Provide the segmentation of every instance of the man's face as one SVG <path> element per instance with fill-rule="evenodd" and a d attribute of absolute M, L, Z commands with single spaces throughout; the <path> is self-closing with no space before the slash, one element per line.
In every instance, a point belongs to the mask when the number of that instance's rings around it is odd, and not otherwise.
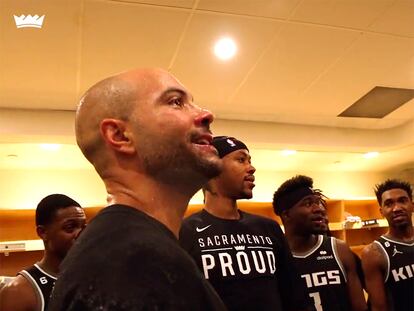
<path fill-rule="evenodd" d="M 287 211 L 289 214 L 290 219 L 290 223 L 294 226 L 295 231 L 297 231 L 307 235 L 314 234 L 321 234 L 327 232 L 327 221 L 326 210 L 319 195 L 308 195 L 301 200 L 293 207 Z"/>
<path fill-rule="evenodd" d="M 228 197 L 236 200 L 239 199 L 249 199 L 253 197 L 254 179 L 255 168 L 251 164 L 251 158 L 247 149 L 240 149 L 228 154 L 222 158 L 223 164 L 223 169 L 220 175 L 214 179 L 217 186 L 217 191 L 219 191 Z"/>
<path fill-rule="evenodd" d="M 411 226 L 412 224 L 411 216 L 414 208 L 414 206 L 408 195 L 405 190 L 399 189 L 390 189 L 392 190 L 385 191 L 382 195 L 382 205 L 380 209 L 381 213 L 387 220 L 390 226 L 396 227 L 407 226 Z"/>
<path fill-rule="evenodd" d="M 160 72 L 146 82 L 146 86 L 138 91 L 136 107 L 131 118 L 138 156 L 141 160 L 147 173 L 159 178 L 165 182 L 177 184 L 184 183 L 199 185 L 199 187 L 210 178 L 218 175 L 221 169 L 221 163 L 216 150 L 211 144 L 212 136 L 209 126 L 213 119 L 211 112 L 202 109 L 194 104 L 192 96 L 174 77 L 165 72 Z"/>
<path fill-rule="evenodd" d="M 45 246 L 47 250 L 56 254 L 59 258 L 63 259 L 73 244 L 76 238 L 86 225 L 86 218 L 83 209 L 75 206 L 62 208 L 57 210 L 50 224 L 44 226 L 44 236 Z"/>

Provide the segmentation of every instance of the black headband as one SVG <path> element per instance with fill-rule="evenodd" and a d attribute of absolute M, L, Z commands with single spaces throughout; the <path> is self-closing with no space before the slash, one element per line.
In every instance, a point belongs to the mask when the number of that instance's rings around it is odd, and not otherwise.
<path fill-rule="evenodd" d="M 225 136 L 218 136 L 213 138 L 212 144 L 217 150 L 220 158 L 222 158 L 228 154 L 235 151 L 240 149 L 244 149 L 248 150 L 247 146 L 242 142 L 233 137 Z"/>
<path fill-rule="evenodd" d="M 284 195 L 278 199 L 275 205 L 276 205 L 276 210 L 275 210 L 277 215 L 281 215 L 282 212 L 291 208 L 295 205 L 306 196 L 314 194 L 314 190 L 312 188 L 306 187 L 302 187 L 294 190 Z"/>

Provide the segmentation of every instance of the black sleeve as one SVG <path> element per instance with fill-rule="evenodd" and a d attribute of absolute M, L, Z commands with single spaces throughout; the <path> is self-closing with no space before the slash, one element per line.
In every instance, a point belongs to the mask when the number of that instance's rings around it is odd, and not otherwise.
<path fill-rule="evenodd" d="M 279 243 L 279 252 L 280 256 L 277 265 L 277 280 L 283 307 L 283 310 L 295 311 L 302 310 L 314 310 L 314 303 L 307 294 L 305 284 L 301 278 L 295 266 L 289 246 L 283 233 L 279 227 L 276 227 Z"/>

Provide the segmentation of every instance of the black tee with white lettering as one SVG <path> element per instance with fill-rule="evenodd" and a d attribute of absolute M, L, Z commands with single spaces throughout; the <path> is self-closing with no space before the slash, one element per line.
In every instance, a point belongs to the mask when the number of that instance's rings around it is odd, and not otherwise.
<path fill-rule="evenodd" d="M 351 310 L 346 284 L 345 270 L 338 256 L 336 249 L 336 239 L 332 237 L 328 237 L 319 235 L 316 245 L 310 250 L 305 253 L 293 253 L 294 260 L 301 277 L 306 284 L 308 295 L 313 299 L 316 310 L 331 311 L 344 311 Z"/>
<path fill-rule="evenodd" d="M 240 220 L 230 220 L 218 218 L 203 210 L 185 219 L 180 232 L 180 243 L 195 260 L 204 275 L 211 283 L 225 303 L 229 310 L 303 310 L 312 303 L 304 293 L 304 286 L 295 270 L 291 253 L 285 238 L 278 224 L 270 219 L 240 211 Z"/>
<path fill-rule="evenodd" d="M 225 306 L 210 284 L 205 280 L 193 260 L 180 246 L 177 239 L 167 227 L 155 219 L 136 209 L 125 205 L 112 205 L 102 210 L 88 225 L 69 252 L 61 265 L 60 274 L 53 291 L 48 311 L 84 311 L 91 310 L 123 311 L 164 310 L 172 311 L 225 310 Z"/>
<path fill-rule="evenodd" d="M 414 242 L 410 243 L 405 243 L 397 241 L 385 236 L 382 236 L 374 242 L 382 249 L 387 260 L 387 272 L 385 276 L 385 286 L 389 303 L 390 311 L 414 311 Z"/>

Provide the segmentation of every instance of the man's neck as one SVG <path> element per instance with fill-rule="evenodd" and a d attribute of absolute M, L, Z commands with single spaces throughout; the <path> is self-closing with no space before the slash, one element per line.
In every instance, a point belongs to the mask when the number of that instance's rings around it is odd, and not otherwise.
<path fill-rule="evenodd" d="M 388 233 L 385 235 L 393 239 L 398 240 L 404 242 L 412 242 L 414 239 L 414 229 L 412 224 L 410 224 L 406 226 L 397 226 L 399 227 L 390 226 L 389 229 Z"/>
<path fill-rule="evenodd" d="M 59 258 L 46 250 L 43 257 L 38 263 L 39 267 L 47 273 L 55 277 L 57 277 L 57 276 L 59 272 L 59 267 L 62 261 L 63 260 Z"/>
<path fill-rule="evenodd" d="M 145 175 L 140 175 L 133 178 L 108 178 L 104 180 L 108 194 L 107 201 L 109 205 L 116 204 L 122 204 L 130 206 L 143 212 L 162 223 L 178 238 L 179 232 L 184 214 L 187 208 L 189 200 L 195 192 L 195 190 L 182 189 L 178 189 L 177 185 L 161 183 L 158 181 Z"/>
<path fill-rule="evenodd" d="M 237 200 L 231 199 L 216 193 L 206 192 L 205 205 L 204 209 L 209 213 L 219 218 L 225 219 L 229 219 L 233 220 L 236 219 L 240 219 L 240 214 L 237 207 Z"/>
<path fill-rule="evenodd" d="M 307 235 L 295 234 L 294 232 L 290 232 L 287 228 L 286 231 L 286 237 L 289 245 L 292 252 L 299 253 L 303 253 L 308 251 L 313 248 L 316 244 L 318 240 L 318 235 L 312 234 Z"/>

